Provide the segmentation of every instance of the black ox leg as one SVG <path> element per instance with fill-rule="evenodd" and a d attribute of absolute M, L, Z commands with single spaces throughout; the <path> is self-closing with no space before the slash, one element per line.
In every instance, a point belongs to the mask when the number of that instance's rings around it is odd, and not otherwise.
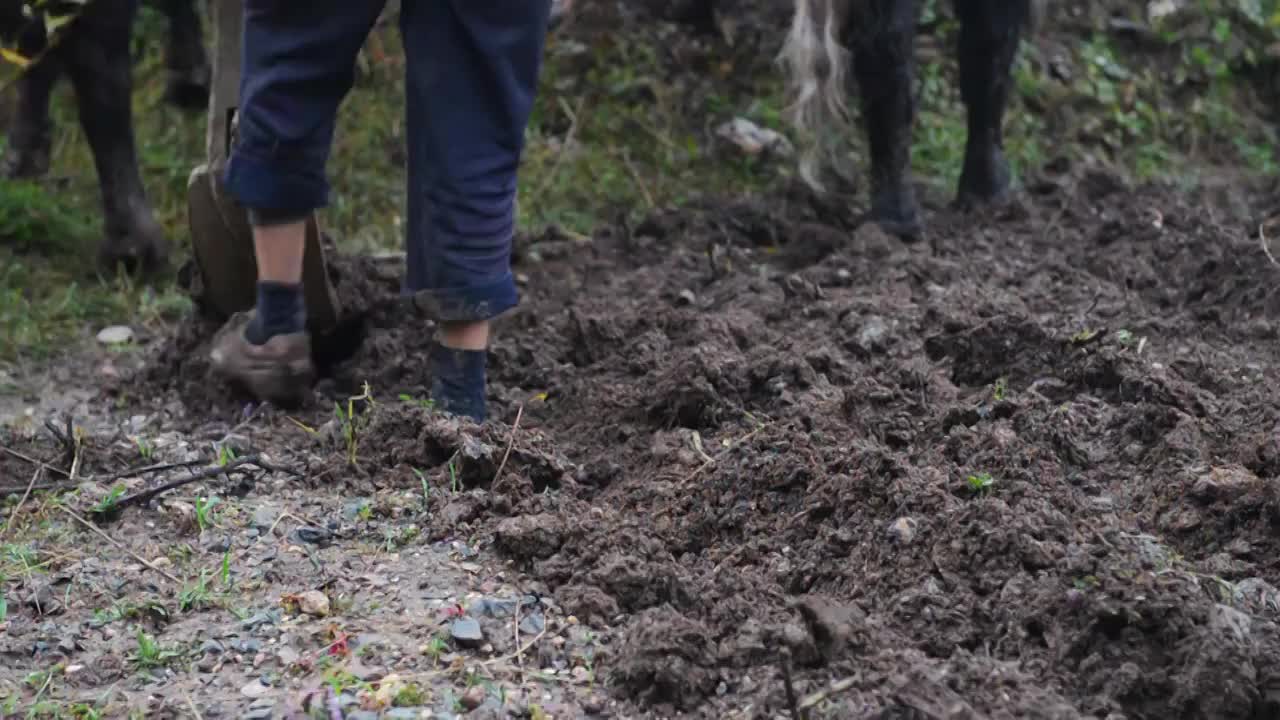
<path fill-rule="evenodd" d="M 866 0 L 855 4 L 846 25 L 846 40 L 852 51 L 853 72 L 857 80 L 864 125 L 870 149 L 871 206 L 869 219 L 879 224 L 889 233 L 904 236 L 917 236 L 921 230 L 919 210 L 909 178 L 912 132 L 916 109 L 912 85 L 914 73 L 914 45 L 916 16 L 914 0 Z"/>
<path fill-rule="evenodd" d="M 967 111 L 967 138 L 964 162 L 956 199 L 957 206 L 964 207 L 1001 201 L 1009 194 L 1010 174 L 1003 150 L 1003 121 L 1010 91 L 1012 66 L 1019 46 L 1021 32 L 1030 18 L 1030 0 L 955 0 L 956 12 L 961 24 L 958 48 L 961 95 Z"/>
<path fill-rule="evenodd" d="M 104 214 L 105 235 L 99 247 L 99 261 L 112 270 L 121 263 L 130 271 L 158 269 L 166 261 L 167 245 L 145 193 L 138 164 L 131 106 L 132 76 L 130 43 L 137 7 L 135 0 L 98 0 L 87 5 L 75 28 L 54 51 L 54 55 L 68 74 L 75 90 L 80 122 L 92 151 L 99 182 Z"/>
<path fill-rule="evenodd" d="M 203 40 L 199 6 L 199 0 L 156 0 L 168 20 L 169 29 L 166 47 L 166 63 L 168 75 L 165 98 L 171 103 L 181 108 L 194 111 L 207 109 L 210 94 L 211 72 Z"/>

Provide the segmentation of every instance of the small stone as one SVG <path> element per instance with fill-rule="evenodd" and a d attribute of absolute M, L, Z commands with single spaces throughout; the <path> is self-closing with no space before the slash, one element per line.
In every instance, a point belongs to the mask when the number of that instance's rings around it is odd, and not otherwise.
<path fill-rule="evenodd" d="M 469 712 L 478 708 L 484 703 L 486 697 L 486 691 L 482 686 L 476 685 L 466 690 L 460 699 L 461 706 Z"/>
<path fill-rule="evenodd" d="M 835 276 L 840 282 L 849 282 L 852 278 L 852 273 L 848 270 L 844 268 L 836 269 Z"/>
<path fill-rule="evenodd" d="M 358 710 L 346 716 L 346 720 L 378 720 L 378 714 L 375 712 L 363 710 Z"/>
<path fill-rule="evenodd" d="M 516 610 L 516 600 L 512 599 L 490 598 L 485 597 L 470 605 L 469 610 L 478 615 L 499 619 L 510 618 Z"/>
<path fill-rule="evenodd" d="M 268 694 L 272 689 L 268 686 L 263 684 L 260 679 L 255 679 L 242 687 L 240 692 L 243 696 L 254 699 L 261 698 Z"/>
<path fill-rule="evenodd" d="M 255 654 L 260 651 L 262 647 L 262 643 L 260 640 L 253 638 L 242 640 L 238 647 L 239 652 L 246 654 Z"/>
<path fill-rule="evenodd" d="M 64 671 L 67 676 L 72 676 L 77 674 L 83 670 L 85 666 L 78 664 L 71 664 L 66 667 Z"/>
<path fill-rule="evenodd" d="M 277 657 L 281 665 L 290 666 L 297 662 L 300 656 L 298 651 L 288 646 L 283 646 L 277 652 Z"/>
<path fill-rule="evenodd" d="M 889 329 L 884 319 L 878 316 L 872 316 L 867 319 L 859 333 L 857 342 L 860 347 L 868 352 L 881 348 Z"/>
<path fill-rule="evenodd" d="M 575 666 L 571 672 L 571 674 L 574 680 L 581 683 L 588 683 L 591 679 L 591 674 L 585 667 L 579 666 Z"/>
<path fill-rule="evenodd" d="M 677 305 L 684 306 L 693 305 L 696 301 L 696 296 L 690 289 L 685 289 L 680 291 L 677 297 Z"/>
<path fill-rule="evenodd" d="M 545 628 L 545 616 L 541 613 L 533 613 L 523 618 L 519 625 L 520 632 L 527 635 L 536 635 L 542 632 Z"/>
<path fill-rule="evenodd" d="M 916 536 L 918 524 L 913 518 L 907 517 L 901 517 L 892 522 L 887 531 L 890 538 L 899 543 L 905 545 L 910 545 Z"/>
<path fill-rule="evenodd" d="M 263 625 L 271 625 L 277 623 L 280 617 L 278 614 L 271 612 L 260 612 L 241 622 L 241 627 L 246 630 L 252 630 Z"/>
<path fill-rule="evenodd" d="M 393 708 L 383 715 L 383 720 L 415 720 L 428 716 L 424 714 L 424 708 Z"/>
<path fill-rule="evenodd" d="M 107 345 L 117 345 L 130 342 L 134 338 L 134 333 L 130 327 L 122 325 L 104 327 L 97 335 L 97 341 L 102 344 Z"/>
<path fill-rule="evenodd" d="M 255 509 L 252 518 L 252 526 L 263 532 L 265 532 L 273 526 L 279 516 L 279 512 L 277 508 L 269 505 L 262 505 Z"/>
<path fill-rule="evenodd" d="M 300 594 L 297 599 L 300 611 L 305 614 L 317 617 L 323 617 L 328 615 L 330 611 L 330 602 L 328 597 L 323 592 L 315 590 L 311 590 Z"/>
<path fill-rule="evenodd" d="M 606 704 L 604 698 L 597 694 L 590 694 L 583 702 L 583 710 L 589 714 L 600 714 L 604 712 Z"/>
<path fill-rule="evenodd" d="M 484 641 L 483 631 L 478 621 L 469 617 L 463 617 L 454 621 L 451 625 L 450 632 L 453 639 L 460 647 L 473 649 L 481 646 Z"/>
<path fill-rule="evenodd" d="M 221 655 L 225 650 L 223 644 L 217 641 L 211 639 L 204 642 L 199 649 L 199 653 L 202 655 Z"/>
<path fill-rule="evenodd" d="M 275 702 L 268 698 L 261 698 L 253 702 L 242 717 L 248 720 L 269 720 L 273 717 Z"/>

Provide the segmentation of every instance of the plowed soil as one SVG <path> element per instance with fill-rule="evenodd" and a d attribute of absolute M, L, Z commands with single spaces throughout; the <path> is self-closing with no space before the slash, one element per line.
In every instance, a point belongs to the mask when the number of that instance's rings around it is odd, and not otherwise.
<path fill-rule="evenodd" d="M 398 296 L 399 261 L 335 256 L 334 278 L 353 320 L 318 346 L 325 372 L 314 404 L 293 413 L 258 407 L 209 378 L 205 352 L 215 325 L 194 318 L 107 393 L 117 414 L 136 414 L 169 434 L 157 450 L 165 461 L 204 458 L 212 441 L 301 472 L 213 477 L 185 494 L 219 493 L 246 510 L 196 534 L 201 568 L 232 556 L 240 621 L 199 605 L 143 623 L 188 660 L 138 679 L 131 636 L 88 623 L 105 598 L 176 597 L 178 588 L 139 563 L 107 571 L 93 557 L 53 561 L 61 574 L 9 608 L 0 680 L 16 685 L 57 658 L 93 670 L 69 685 L 87 698 L 124 684 L 131 702 L 160 716 L 277 717 L 336 677 L 322 673 L 332 656 L 370 691 L 390 673 L 423 682 L 436 718 L 467 710 L 464 668 L 487 683 L 474 717 L 694 717 L 1248 719 L 1280 718 L 1280 277 L 1261 224 L 1275 213 L 1276 186 L 1241 179 L 1201 192 L 1156 185 L 1133 188 L 1098 168 L 1058 163 L 1028 180 L 1011 207 L 965 215 L 931 199 L 926 237 L 907 243 L 857 221 L 848 203 L 795 189 L 770 197 L 715 199 L 579 238 L 552 232 L 519 239 L 515 262 L 523 303 L 500 322 L 490 358 L 491 418 L 483 427 L 441 416 L 425 404 L 431 320 Z M 192 528 L 188 510 L 167 501 L 127 511 L 111 535 L 137 558 L 155 558 Z M 279 616 L 280 596 L 313 588 L 334 599 L 331 614 Z M 108 477 L 130 462 L 104 429 L 85 471 Z M 440 633 L 459 613 L 482 619 L 483 644 Z M 46 441 L 11 445 L 53 463 L 58 451 Z M 66 538 L 101 549 L 99 537 L 65 521 Z M 30 463 L 3 455 L 0 472 L 26 480 Z M 129 473 L 132 491 L 157 481 Z M 260 625 L 281 625 L 253 647 Z"/>
<path fill-rule="evenodd" d="M 927 239 L 910 245 L 866 225 L 850 227 L 799 192 L 790 202 L 734 202 L 657 215 L 636 226 L 602 231 L 590 244 L 553 236 L 523 239 L 517 266 L 525 282 L 523 306 L 504 321 L 492 354 L 494 419 L 478 430 L 447 422 L 406 401 L 369 408 L 360 476 L 350 483 L 411 484 L 412 468 L 435 473 L 456 457 L 473 501 L 462 518 L 565 611 L 608 638 L 594 666 L 625 714 L 774 717 L 792 707 L 833 717 L 1265 718 L 1280 712 L 1280 633 L 1277 629 L 1280 432 L 1276 369 L 1277 273 L 1255 235 L 1266 203 L 1245 201 L 1255 214 L 1224 214 L 1214 200 L 1153 187 L 1128 190 L 1100 173 L 1083 172 L 1005 211 L 971 217 L 936 208 Z M 395 301 L 392 271 L 356 354 L 337 365 L 325 389 L 339 399 L 369 383 L 376 397 L 423 396 L 429 323 Z M 175 388 L 200 415 L 218 406 L 207 382 L 195 380 Z M 821 702 L 805 696 L 835 686 Z"/>

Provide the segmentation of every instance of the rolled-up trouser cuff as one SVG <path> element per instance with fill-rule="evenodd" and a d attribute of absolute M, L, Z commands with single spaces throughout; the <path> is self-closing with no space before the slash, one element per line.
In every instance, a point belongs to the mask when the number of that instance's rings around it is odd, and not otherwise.
<path fill-rule="evenodd" d="M 462 322 L 477 322 L 491 319 L 516 306 L 520 301 L 513 274 L 508 272 L 497 278 L 486 282 L 460 287 L 417 289 L 406 286 L 404 292 L 413 298 L 414 303 L 425 310 L 428 316 L 439 322 L 457 323 Z"/>
<path fill-rule="evenodd" d="M 318 176 L 314 171 L 293 171 L 284 163 L 277 160 L 263 159 L 233 149 L 225 172 L 224 181 L 227 189 L 243 207 L 260 210 L 276 216 L 292 213 L 296 216 L 304 216 L 314 210 L 327 205 L 329 188 L 322 174 Z"/>

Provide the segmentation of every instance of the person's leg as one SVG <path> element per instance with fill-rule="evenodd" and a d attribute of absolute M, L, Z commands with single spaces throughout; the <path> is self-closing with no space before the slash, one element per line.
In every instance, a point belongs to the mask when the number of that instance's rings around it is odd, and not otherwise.
<path fill-rule="evenodd" d="M 552 0 L 440 0 L 402 5 L 401 25 L 407 57 L 406 101 L 409 154 L 406 290 L 428 303 L 442 327 L 431 359 L 432 399 L 443 410 L 482 421 L 485 416 L 485 366 L 490 319 L 518 304 L 518 297 L 510 266 L 517 173 L 540 71 Z"/>
<path fill-rule="evenodd" d="M 244 383 L 263 399 L 293 400 L 310 374 L 310 343 L 305 331 L 305 305 L 301 281 L 307 216 L 328 202 L 329 187 L 325 173 L 338 109 L 353 83 L 356 56 L 384 3 L 322 0 L 306 3 L 284 3 L 273 0 L 246 0 L 237 138 L 228 163 L 225 180 L 228 191 L 250 212 L 258 269 L 257 303 L 246 327 L 231 327 L 214 349 L 214 364 L 226 374 Z"/>

